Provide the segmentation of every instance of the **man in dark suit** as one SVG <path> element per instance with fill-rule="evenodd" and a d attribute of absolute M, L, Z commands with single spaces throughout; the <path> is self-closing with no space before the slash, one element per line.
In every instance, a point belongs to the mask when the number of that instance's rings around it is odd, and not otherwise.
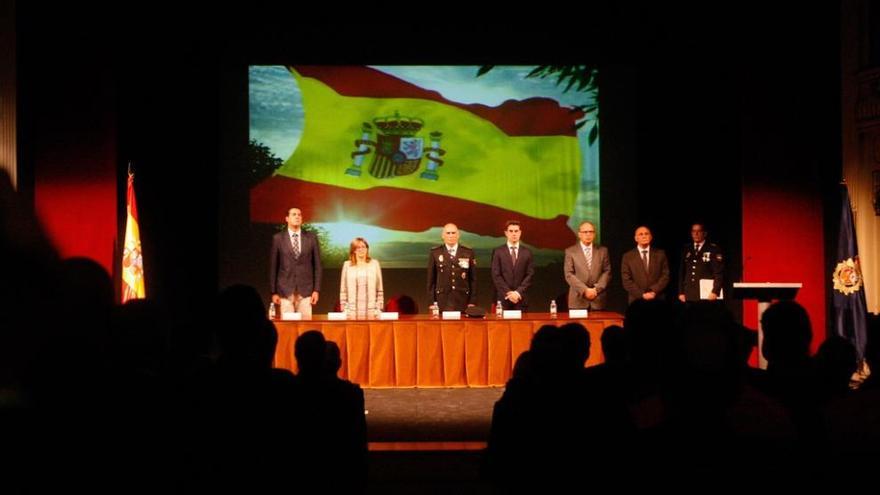
<path fill-rule="evenodd" d="M 687 244 L 683 249 L 679 272 L 679 299 L 683 302 L 705 300 L 717 300 L 721 294 L 724 282 L 724 257 L 719 246 L 714 243 L 707 241 L 707 231 L 702 223 L 694 223 L 691 230 L 692 243 Z M 712 280 L 712 289 L 702 299 L 700 291 L 700 280 Z"/>
<path fill-rule="evenodd" d="M 318 302 L 322 270 L 318 240 L 314 233 L 301 230 L 303 219 L 301 210 L 297 208 L 290 208 L 286 217 L 287 229 L 273 236 L 270 258 L 270 290 L 273 303 L 281 305 L 281 312 L 299 311 L 305 319 L 311 318 L 312 306 Z"/>
<path fill-rule="evenodd" d="M 600 310 L 605 308 L 606 295 L 605 291 L 611 279 L 611 267 L 607 249 L 593 242 L 596 234 L 595 227 L 591 222 L 586 221 L 579 224 L 578 233 L 579 242 L 565 250 L 564 273 L 566 281 L 570 287 L 568 298 L 568 308 L 573 309 L 585 309 Z"/>
<path fill-rule="evenodd" d="M 441 311 L 465 311 L 467 307 L 474 306 L 476 297 L 476 283 L 475 279 L 476 265 L 474 251 L 467 247 L 458 245 L 460 235 L 456 224 L 450 223 L 443 227 L 442 237 L 444 244 L 431 249 L 428 265 L 428 280 L 427 289 L 429 302 L 438 302 Z"/>
<path fill-rule="evenodd" d="M 621 268 L 622 284 L 628 295 L 628 304 L 640 299 L 651 300 L 664 298 L 663 292 L 668 284 L 670 279 L 668 261 L 664 251 L 660 249 L 651 248 L 652 234 L 646 226 L 639 226 L 635 232 L 636 248 L 625 253 L 622 259 Z"/>
<path fill-rule="evenodd" d="M 504 233 L 507 239 L 507 243 L 494 249 L 492 255 L 491 270 L 493 281 L 496 291 L 496 300 L 502 302 L 503 309 L 518 309 L 526 312 L 528 304 L 527 292 L 534 274 L 533 258 L 531 251 L 520 243 L 521 229 L 519 221 L 507 221 Z"/>

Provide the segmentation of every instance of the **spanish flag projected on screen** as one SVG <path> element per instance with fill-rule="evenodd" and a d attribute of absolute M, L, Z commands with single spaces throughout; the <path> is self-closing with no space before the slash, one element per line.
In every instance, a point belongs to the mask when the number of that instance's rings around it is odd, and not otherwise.
<path fill-rule="evenodd" d="M 132 299 L 145 299 L 145 286 L 138 218 L 134 188 L 134 175 L 130 172 L 128 177 L 126 201 L 127 211 L 124 246 L 122 265 L 122 304 Z"/>
<path fill-rule="evenodd" d="M 531 245 L 547 249 L 562 249 L 575 241 L 569 223 L 582 189 L 583 159 L 576 124 L 584 113 L 548 97 L 509 99 L 490 105 L 475 102 L 481 95 L 454 95 L 410 82 L 373 68 L 358 66 L 294 66 L 286 67 L 301 96 L 301 119 L 296 146 L 273 175 L 251 189 L 250 208 L 252 221 L 278 223 L 292 204 L 303 209 L 308 222 L 358 222 L 401 233 L 417 233 L 455 221 L 461 230 L 483 236 L 500 237 L 506 219 L 519 219 Z M 254 90 L 252 86 L 252 131 L 255 124 Z"/>

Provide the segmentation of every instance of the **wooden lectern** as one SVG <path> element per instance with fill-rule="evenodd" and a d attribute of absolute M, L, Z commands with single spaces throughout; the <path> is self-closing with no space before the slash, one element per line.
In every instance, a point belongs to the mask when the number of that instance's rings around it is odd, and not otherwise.
<path fill-rule="evenodd" d="M 802 283 L 774 283 L 770 282 L 760 283 L 745 283 L 742 282 L 733 284 L 732 296 L 739 299 L 758 299 L 758 360 L 759 368 L 766 369 L 767 362 L 763 355 L 762 349 L 763 339 L 763 331 L 761 321 L 763 313 L 769 306 L 773 300 L 787 300 L 794 299 L 798 291 L 802 287 Z"/>

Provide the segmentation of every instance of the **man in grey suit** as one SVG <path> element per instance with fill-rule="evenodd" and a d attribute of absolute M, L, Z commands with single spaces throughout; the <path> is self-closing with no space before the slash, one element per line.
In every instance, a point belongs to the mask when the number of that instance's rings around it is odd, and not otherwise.
<path fill-rule="evenodd" d="M 314 233 L 306 232 L 301 229 L 303 218 L 301 210 L 297 208 L 290 208 L 286 217 L 287 229 L 273 236 L 270 258 L 270 290 L 273 304 L 281 304 L 281 312 L 299 311 L 305 319 L 311 318 L 312 306 L 318 302 L 319 296 L 322 270 L 319 243 Z"/>
<path fill-rule="evenodd" d="M 664 251 L 660 249 L 651 248 L 652 236 L 650 229 L 645 226 L 639 226 L 635 232 L 635 239 L 637 247 L 625 253 L 622 259 L 621 268 L 622 284 L 628 295 L 628 303 L 630 304 L 639 299 L 651 300 L 664 298 L 663 292 L 668 284 L 670 279 L 668 261 Z"/>
<path fill-rule="evenodd" d="M 611 267 L 607 249 L 594 243 L 596 231 L 594 225 L 588 221 L 579 224 L 578 233 L 579 242 L 565 250 L 564 273 L 566 281 L 570 287 L 568 298 L 569 309 L 583 309 L 600 310 L 605 308 L 606 290 L 611 278 Z"/>
<path fill-rule="evenodd" d="M 494 249 L 492 255 L 491 272 L 496 294 L 497 301 L 501 301 L 503 309 L 525 311 L 528 305 L 527 290 L 530 286 L 534 274 L 533 259 L 531 251 L 519 242 L 522 233 L 519 221 L 512 220 L 507 222 L 504 233 L 507 239 L 507 243 Z"/>

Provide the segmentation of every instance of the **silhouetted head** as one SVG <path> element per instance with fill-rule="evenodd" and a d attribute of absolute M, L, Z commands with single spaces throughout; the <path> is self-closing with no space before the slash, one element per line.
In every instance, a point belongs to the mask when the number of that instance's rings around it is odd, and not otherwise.
<path fill-rule="evenodd" d="M 265 313 L 262 299 L 254 288 L 243 285 L 233 285 L 220 292 L 215 310 L 215 326 L 222 359 L 242 363 L 246 362 L 261 367 L 271 367 L 277 341 L 277 333 Z"/>
<path fill-rule="evenodd" d="M 618 325 L 611 325 L 605 328 L 600 339 L 605 362 L 611 364 L 621 363 L 626 361 L 628 351 L 625 333 L 623 328 Z"/>
<path fill-rule="evenodd" d="M 558 328 L 552 325 L 543 325 L 535 334 L 532 339 L 530 349 L 530 359 L 533 372 L 537 375 L 545 376 L 550 375 L 557 375 L 563 371 L 566 367 L 564 363 L 564 340 Z"/>
<path fill-rule="evenodd" d="M 763 346 L 763 353 L 769 364 L 801 360 L 809 357 L 809 348 L 812 337 L 811 324 L 806 310 L 800 305 L 793 301 L 780 301 L 770 306 L 763 314 L 761 321 L 764 335 Z"/>
<path fill-rule="evenodd" d="M 687 307 L 681 319 L 681 348 L 683 352 L 682 363 L 691 372 L 715 374 L 720 373 L 730 374 L 738 372 L 746 365 L 746 358 L 750 350 L 748 339 L 742 327 L 737 324 L 725 306 L 709 301 L 693 303 Z"/>
<path fill-rule="evenodd" d="M 667 348 L 671 345 L 669 341 L 674 336 L 676 313 L 675 308 L 666 302 L 654 300 L 648 301 L 640 299 L 635 301 L 627 308 L 624 326 L 629 340 L 630 350 L 630 358 L 635 365 L 646 368 L 656 368 L 660 363 Z"/>
<path fill-rule="evenodd" d="M 527 350 L 522 352 L 516 360 L 512 373 L 512 378 L 523 379 L 527 378 L 532 375 L 533 369 L 531 351 Z"/>
<path fill-rule="evenodd" d="M 336 376 L 342 364 L 339 346 L 334 341 L 326 341 L 325 346 L 324 363 L 324 370 L 327 375 L 331 376 Z"/>
<path fill-rule="evenodd" d="M 828 390 L 834 392 L 844 392 L 848 390 L 851 377 L 858 368 L 858 361 L 856 349 L 850 341 L 837 335 L 831 335 L 820 346 L 815 357 L 816 362 L 821 379 Z"/>
<path fill-rule="evenodd" d="M 569 367 L 573 370 L 583 368 L 590 354 L 590 336 L 588 331 L 581 323 L 569 323 L 562 326 L 558 329 L 561 341 L 565 366 Z"/>
<path fill-rule="evenodd" d="M 66 322 L 57 329 L 58 337 L 65 342 L 59 345 L 70 347 L 70 352 L 81 355 L 82 359 L 98 359 L 94 356 L 86 357 L 89 352 L 104 353 L 111 344 L 110 327 L 114 305 L 114 290 L 112 281 L 107 271 L 95 261 L 85 258 L 70 258 L 63 261 L 60 266 L 60 286 L 56 314 Z"/>
<path fill-rule="evenodd" d="M 155 300 L 149 299 L 135 299 L 117 307 L 114 313 L 112 337 L 114 344 L 113 352 L 125 366 L 158 371 L 158 367 L 166 356 L 169 345 L 169 334 L 166 316 Z"/>
<path fill-rule="evenodd" d="M 316 376 L 321 374 L 325 368 L 324 361 L 326 353 L 326 340 L 322 333 L 316 330 L 310 330 L 300 335 L 296 341 L 294 353 L 299 368 L 300 374 Z"/>
<path fill-rule="evenodd" d="M 67 258 L 61 264 L 61 282 L 62 288 L 61 302 L 63 314 L 69 316 L 71 311 L 78 314 L 98 312 L 105 313 L 114 306 L 114 291 L 113 282 L 107 270 L 94 260 L 81 257 Z"/>

